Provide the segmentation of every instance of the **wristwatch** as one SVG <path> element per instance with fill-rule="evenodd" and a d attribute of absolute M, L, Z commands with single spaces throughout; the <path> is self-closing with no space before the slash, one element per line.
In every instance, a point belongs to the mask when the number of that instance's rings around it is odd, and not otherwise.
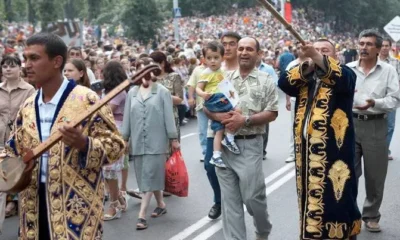
<path fill-rule="evenodd" d="M 251 122 L 250 116 L 245 116 L 245 126 L 248 127 L 250 126 Z"/>

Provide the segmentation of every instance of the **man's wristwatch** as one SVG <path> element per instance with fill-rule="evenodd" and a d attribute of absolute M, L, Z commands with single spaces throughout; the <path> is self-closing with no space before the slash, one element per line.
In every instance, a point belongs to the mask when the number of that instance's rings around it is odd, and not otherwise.
<path fill-rule="evenodd" d="M 251 122 L 250 116 L 245 116 L 245 127 L 249 127 L 250 126 Z"/>

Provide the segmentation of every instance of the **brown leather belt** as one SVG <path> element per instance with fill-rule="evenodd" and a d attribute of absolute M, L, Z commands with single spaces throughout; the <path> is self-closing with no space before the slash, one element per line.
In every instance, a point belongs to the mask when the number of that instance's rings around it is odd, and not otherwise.
<path fill-rule="evenodd" d="M 387 114 L 369 114 L 365 115 L 361 114 L 353 113 L 353 117 L 357 119 L 357 120 L 364 121 L 380 119 L 384 119 L 387 118 Z"/>

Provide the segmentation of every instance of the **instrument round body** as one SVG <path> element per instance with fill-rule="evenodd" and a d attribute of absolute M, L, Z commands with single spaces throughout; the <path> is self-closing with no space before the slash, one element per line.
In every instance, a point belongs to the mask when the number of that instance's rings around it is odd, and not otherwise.
<path fill-rule="evenodd" d="M 24 163 L 23 158 L 16 158 L 8 157 L 0 160 L 0 192 L 12 193 L 12 194 L 21 192 L 29 185 L 32 179 L 32 168 L 28 169 L 28 165 Z M 29 164 L 32 164 L 36 161 L 30 161 Z"/>

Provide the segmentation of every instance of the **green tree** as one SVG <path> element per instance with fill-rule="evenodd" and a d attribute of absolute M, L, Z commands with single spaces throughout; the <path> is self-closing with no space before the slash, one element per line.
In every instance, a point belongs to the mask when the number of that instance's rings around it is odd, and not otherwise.
<path fill-rule="evenodd" d="M 146 44 L 152 39 L 154 39 L 162 25 L 163 21 L 162 17 L 155 0 L 129 0 L 123 5 L 124 8 L 120 15 L 120 19 L 121 23 L 125 26 L 126 32 L 126 36 L 137 40 L 145 44 Z"/>
<path fill-rule="evenodd" d="M 4 9 L 6 14 L 6 18 L 8 22 L 16 21 L 15 20 L 15 13 L 13 8 L 12 7 L 12 1 L 10 0 L 4 0 Z"/>
<path fill-rule="evenodd" d="M 62 2 L 55 1 L 51 0 L 42 0 L 37 2 L 38 6 L 37 4 L 38 15 L 41 22 L 42 31 L 46 31 L 47 27 L 49 23 L 54 22 L 61 18 L 62 14 L 60 12 Z"/>

